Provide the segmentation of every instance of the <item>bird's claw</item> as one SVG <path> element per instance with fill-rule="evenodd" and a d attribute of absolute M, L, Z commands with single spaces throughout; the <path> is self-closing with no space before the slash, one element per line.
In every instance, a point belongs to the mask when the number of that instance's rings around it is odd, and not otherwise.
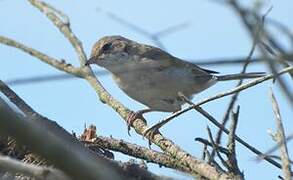
<path fill-rule="evenodd" d="M 155 137 L 153 136 L 159 133 L 159 126 L 158 128 L 155 124 L 154 126 L 148 128 L 143 131 L 142 135 L 147 138 L 152 139 Z"/>
<path fill-rule="evenodd" d="M 130 111 L 130 112 L 127 118 L 127 131 L 129 136 L 131 136 L 130 134 L 130 130 L 133 123 L 136 119 L 140 119 L 145 120 L 143 116 L 142 117 L 143 112 L 141 111 L 133 112 L 135 111 Z"/>

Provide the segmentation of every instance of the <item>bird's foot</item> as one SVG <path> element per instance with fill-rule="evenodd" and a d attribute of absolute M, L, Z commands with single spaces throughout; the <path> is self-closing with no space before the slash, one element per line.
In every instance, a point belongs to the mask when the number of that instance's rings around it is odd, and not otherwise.
<path fill-rule="evenodd" d="M 148 138 L 153 139 L 155 134 L 161 133 L 159 131 L 160 127 L 161 129 L 162 124 L 158 123 L 144 130 L 142 134 L 143 134 L 143 136 Z"/>
<path fill-rule="evenodd" d="M 163 120 L 162 120 L 156 124 L 144 130 L 143 135 L 145 137 L 153 138 L 155 134 L 161 133 L 159 131 L 159 129 L 172 119 L 168 118 Z M 174 113 L 173 111 L 173 114 L 177 112 L 176 110 Z"/>
<path fill-rule="evenodd" d="M 145 118 L 143 116 L 144 113 L 152 111 L 150 109 L 146 109 L 144 110 L 140 110 L 136 112 L 132 111 L 131 110 L 127 118 L 127 127 L 129 137 L 130 135 L 130 129 L 133 123 L 136 119 L 140 119 L 146 122 Z"/>

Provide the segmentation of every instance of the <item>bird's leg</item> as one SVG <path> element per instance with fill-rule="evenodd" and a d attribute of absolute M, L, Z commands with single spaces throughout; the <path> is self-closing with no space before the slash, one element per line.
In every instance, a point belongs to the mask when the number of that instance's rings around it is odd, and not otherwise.
<path fill-rule="evenodd" d="M 189 98 L 185 96 L 182 92 L 179 91 L 178 94 L 179 98 L 180 98 L 188 104 L 190 105 L 194 105 L 194 103 L 190 100 L 189 99 Z"/>
<path fill-rule="evenodd" d="M 135 111 L 137 112 L 131 111 L 129 114 L 127 118 L 127 122 L 128 134 L 130 137 L 130 128 L 135 120 L 137 119 L 141 119 L 145 121 L 144 116 L 143 118 L 143 114 L 149 112 L 154 111 L 151 109 L 142 109 L 144 110 Z"/>

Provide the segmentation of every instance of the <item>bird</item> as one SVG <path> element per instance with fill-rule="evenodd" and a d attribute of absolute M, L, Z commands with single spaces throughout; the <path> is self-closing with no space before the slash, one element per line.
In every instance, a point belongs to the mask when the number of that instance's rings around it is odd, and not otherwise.
<path fill-rule="evenodd" d="M 193 63 L 178 58 L 156 47 L 140 43 L 118 35 L 101 37 L 93 46 L 90 57 L 85 64 L 87 66 L 95 64 L 106 69 L 111 73 L 114 80 L 122 91 L 126 93 L 131 98 L 147 106 L 147 108 L 136 112 L 131 112 L 127 118 L 128 132 L 136 118 L 144 119 L 143 114 L 151 111 L 174 112 L 180 111 L 182 106 L 186 101 L 179 96 L 182 94 L 190 100 L 195 95 L 214 85 L 219 81 L 232 80 L 251 78 L 255 78 L 265 76 L 262 72 L 243 73 L 224 75 L 218 75 L 219 72 L 202 68 Z M 152 129 L 153 132 L 159 129 Z"/>

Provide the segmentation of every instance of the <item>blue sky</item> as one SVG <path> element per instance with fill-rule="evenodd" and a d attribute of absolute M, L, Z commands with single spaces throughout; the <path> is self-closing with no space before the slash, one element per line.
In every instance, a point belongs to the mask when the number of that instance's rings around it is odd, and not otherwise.
<path fill-rule="evenodd" d="M 246 56 L 251 48 L 251 41 L 246 31 L 231 9 L 222 5 L 203 0 L 189 1 L 169 1 L 165 0 L 135 1 L 128 0 L 122 1 L 104 0 L 83 2 L 52 0 L 51 4 L 62 11 L 70 17 L 72 29 L 81 40 L 88 56 L 94 42 L 105 35 L 121 35 L 146 44 L 153 44 L 150 39 L 114 21 L 106 13 L 112 13 L 142 28 L 151 33 L 155 33 L 168 27 L 187 22 L 188 26 L 184 29 L 160 38 L 167 50 L 172 54 L 183 59 L 207 59 L 216 58 Z M 85 124 L 96 124 L 99 135 L 108 136 L 147 146 L 148 142 L 131 131 L 132 136 L 128 137 L 125 123 L 113 110 L 99 101 L 94 90 L 83 80 L 76 79 L 63 81 L 17 86 L 11 87 L 38 112 L 56 121 L 67 130 L 81 133 Z M 0 5 L 0 19 L 1 23 L 0 34 L 17 40 L 56 58 L 63 59 L 75 65 L 79 63 L 73 48 L 63 36 L 44 15 L 26 1 L 8 0 L 1 0 Z M 239 97 L 238 102 L 241 106 L 237 134 L 251 144 L 264 151 L 275 144 L 268 133 L 269 129 L 275 130 L 275 122 L 268 93 L 271 86 L 278 100 L 287 134 L 291 134 L 293 130 L 293 114 L 292 107 L 286 100 L 278 85 L 271 82 L 266 82 L 242 93 Z M 218 130 L 197 112 L 191 111 L 170 122 L 161 130 L 164 135 L 198 158 L 203 147 L 192 140 L 196 137 L 207 137 L 206 126 L 209 125 L 215 134 Z M 60 73 L 59 71 L 20 51 L 0 44 L 0 52 L 2 60 L 0 62 L 0 76 L 1 80 Z M 247 179 L 275 179 L 282 172 L 266 162 L 255 163 L 253 154 L 242 146 L 237 144 L 237 151 L 239 164 Z M 274 6 L 268 17 L 273 18 L 287 24 L 291 31 L 293 26 L 292 13 L 293 2 L 289 0 L 277 1 L 266 1 L 266 7 Z M 112 95 L 128 107 L 135 111 L 145 107 L 126 96 L 113 82 L 110 75 L 99 77 L 103 84 Z M 230 98 L 226 97 L 206 104 L 202 106 L 217 119 L 221 120 Z M 223 82 L 195 96 L 193 100 L 195 103 L 201 99 L 229 89 L 235 86 L 236 82 Z M 149 164 L 150 170 L 158 174 L 173 176 L 182 179 L 191 179 L 175 171 Z M 224 73 L 236 73 L 241 70 L 241 66 L 207 66 L 204 67 Z M 152 124 L 170 114 L 155 112 L 146 115 L 148 123 Z M 267 66 L 263 65 L 250 65 L 248 71 L 268 71 Z M 127 160 L 126 156 L 117 153 L 116 159 Z M 288 144 L 292 154 L 293 146 L 292 142 Z M 94 66 L 95 71 L 101 69 Z M 282 35 L 275 33 L 281 39 Z M 289 89 L 293 91 L 292 83 Z"/>

